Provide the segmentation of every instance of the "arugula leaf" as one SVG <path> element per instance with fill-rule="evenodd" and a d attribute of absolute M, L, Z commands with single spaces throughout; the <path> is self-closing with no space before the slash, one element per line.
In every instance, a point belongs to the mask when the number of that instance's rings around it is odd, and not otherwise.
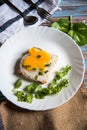
<path fill-rule="evenodd" d="M 55 22 L 50 26 L 56 28 L 66 33 L 68 33 L 69 29 L 69 20 L 66 18 L 62 18 L 60 19 L 56 22 Z"/>
<path fill-rule="evenodd" d="M 67 18 L 61 18 L 56 22 L 52 23 L 51 27 L 57 28 L 58 29 L 66 33 L 71 37 L 73 38 L 71 39 L 74 39 L 79 46 L 86 45 L 87 43 L 87 25 L 86 24 L 82 22 L 72 23 L 72 18 L 71 15 L 69 19 Z"/>
<path fill-rule="evenodd" d="M 72 31 L 71 29 L 68 33 L 76 42 L 77 43 L 79 44 L 77 45 L 81 45 L 79 46 L 87 44 L 87 25 L 81 22 L 80 22 L 73 24 L 73 26 Z"/>

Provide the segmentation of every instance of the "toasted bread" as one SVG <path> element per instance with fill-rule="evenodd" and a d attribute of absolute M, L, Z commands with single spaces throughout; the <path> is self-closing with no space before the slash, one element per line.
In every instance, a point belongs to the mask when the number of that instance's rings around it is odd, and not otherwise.
<path fill-rule="evenodd" d="M 46 64 L 44 71 L 41 70 L 41 68 L 37 68 L 30 70 L 27 69 L 27 67 L 23 66 L 23 60 L 31 54 L 27 54 L 25 55 L 21 58 L 20 66 L 20 70 L 23 75 L 24 76 L 29 79 L 31 79 L 35 81 L 37 81 L 43 84 L 47 83 L 53 79 L 55 71 L 56 71 L 58 64 L 58 56 L 56 55 L 50 54 L 51 58 L 50 57 L 50 62 Z"/>

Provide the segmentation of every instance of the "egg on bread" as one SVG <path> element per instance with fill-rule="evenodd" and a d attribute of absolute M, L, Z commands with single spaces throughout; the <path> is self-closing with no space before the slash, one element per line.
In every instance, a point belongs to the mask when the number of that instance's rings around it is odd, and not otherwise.
<path fill-rule="evenodd" d="M 27 54 L 22 57 L 20 63 L 20 70 L 23 75 L 24 76 L 29 79 L 31 79 L 35 81 L 37 81 L 43 84 L 50 82 L 53 78 L 58 64 L 58 56 L 56 55 L 51 54 L 46 51 L 36 47 L 31 48 L 29 49 Z"/>

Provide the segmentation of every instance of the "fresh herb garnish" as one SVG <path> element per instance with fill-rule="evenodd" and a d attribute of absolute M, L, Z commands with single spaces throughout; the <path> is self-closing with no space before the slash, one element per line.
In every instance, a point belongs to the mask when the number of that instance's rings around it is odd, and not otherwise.
<path fill-rule="evenodd" d="M 24 91 L 32 94 L 33 94 L 36 88 L 36 84 L 34 83 L 29 84 L 28 86 L 26 86 L 24 90 L 26 90 Z"/>
<path fill-rule="evenodd" d="M 22 84 L 22 80 L 20 79 L 19 79 L 15 82 L 14 86 L 15 88 L 19 88 Z"/>
<path fill-rule="evenodd" d="M 60 18 L 57 22 L 53 22 L 51 26 L 52 27 L 56 28 L 66 33 L 71 37 L 73 38 L 71 39 L 74 39 L 79 46 L 86 45 L 87 43 L 87 25 L 86 24 L 82 22 L 72 23 L 72 16 L 70 16 L 68 20 L 68 18 Z"/>
<path fill-rule="evenodd" d="M 26 68 L 28 67 L 31 67 L 31 65 L 21 65 Z"/>
<path fill-rule="evenodd" d="M 35 56 L 38 58 L 39 58 L 42 56 L 40 55 Z"/>
<path fill-rule="evenodd" d="M 19 102 L 20 100 L 21 102 L 24 101 L 24 92 L 22 91 L 18 91 L 14 94 L 17 96 Z"/>
<path fill-rule="evenodd" d="M 25 99 L 24 97 L 25 101 L 25 102 L 32 103 L 33 99 L 33 95 L 31 93 L 27 93 L 26 95 L 25 93 Z"/>
<path fill-rule="evenodd" d="M 48 67 L 52 64 L 50 63 L 46 64 L 45 63 L 45 67 Z"/>
<path fill-rule="evenodd" d="M 43 73 L 47 73 L 49 71 L 47 70 Z"/>
<path fill-rule="evenodd" d="M 47 88 L 42 88 L 42 87 L 41 85 L 36 83 L 32 83 L 25 87 L 23 91 L 20 91 L 16 89 L 16 91 L 15 91 L 14 92 L 14 93 L 17 97 L 18 101 L 32 103 L 33 99 L 33 98 L 42 99 L 43 99 L 47 96 L 53 95 L 59 93 L 64 87 L 68 87 L 68 84 L 69 82 L 67 78 L 64 78 L 68 73 L 71 69 L 71 66 L 67 65 L 65 65 L 67 66 L 61 69 L 61 70 L 55 73 L 55 77 L 54 78 L 50 84 L 48 84 Z M 36 75 L 35 78 L 38 78 L 38 75 Z M 20 81 L 19 79 L 18 81 Z M 15 89 L 14 87 L 14 91 Z"/>
<path fill-rule="evenodd" d="M 43 72 L 39 71 L 38 74 L 39 75 L 43 75 Z"/>
<path fill-rule="evenodd" d="M 36 75 L 35 78 L 36 81 L 38 79 L 38 75 Z"/>
<path fill-rule="evenodd" d="M 35 71 L 36 69 L 37 68 L 33 68 L 31 69 Z"/>
<path fill-rule="evenodd" d="M 56 77 L 54 77 L 58 79 L 58 80 L 62 78 L 67 75 L 70 70 L 71 70 L 71 66 L 67 65 L 66 66 L 66 67 L 59 70 L 61 71 L 57 72 L 56 73 Z"/>

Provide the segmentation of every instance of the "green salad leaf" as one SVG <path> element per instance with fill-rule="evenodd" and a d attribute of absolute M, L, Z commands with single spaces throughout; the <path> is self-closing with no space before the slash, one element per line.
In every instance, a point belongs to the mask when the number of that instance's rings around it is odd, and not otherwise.
<path fill-rule="evenodd" d="M 22 83 L 22 81 L 23 80 L 19 79 L 14 83 L 15 88 L 17 88 L 21 87 Z"/>
<path fill-rule="evenodd" d="M 87 25 L 81 22 L 73 24 L 73 26 L 72 30 L 71 30 L 67 33 L 77 42 L 75 43 L 79 43 L 77 44 L 81 46 L 87 44 Z"/>
<path fill-rule="evenodd" d="M 51 26 L 52 27 L 56 28 L 66 33 L 70 32 L 69 31 L 69 20 L 65 18 L 63 18 L 59 19 L 57 22 L 53 22 Z"/>
<path fill-rule="evenodd" d="M 24 92 L 22 91 L 18 91 L 14 94 L 17 96 L 19 102 L 20 100 L 21 102 L 24 101 Z"/>
<path fill-rule="evenodd" d="M 79 46 L 86 45 L 87 43 L 87 25 L 86 24 L 82 22 L 72 23 L 72 16 L 70 16 L 68 20 L 68 18 L 60 18 L 57 22 L 53 22 L 51 25 L 51 27 L 57 28 L 58 29 L 64 32 L 74 39 Z"/>
<path fill-rule="evenodd" d="M 25 95 L 24 99 L 25 97 L 25 102 L 32 103 L 33 99 L 33 95 L 30 93 L 25 94 Z"/>

